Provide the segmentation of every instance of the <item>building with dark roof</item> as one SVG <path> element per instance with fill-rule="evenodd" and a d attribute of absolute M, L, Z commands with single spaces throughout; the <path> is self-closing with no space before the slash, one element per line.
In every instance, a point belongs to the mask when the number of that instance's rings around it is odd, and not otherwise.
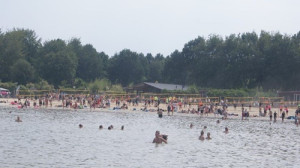
<path fill-rule="evenodd" d="M 279 97 L 283 97 L 286 99 L 284 100 L 293 101 L 300 101 L 300 91 L 278 91 L 277 93 Z"/>
<path fill-rule="evenodd" d="M 137 84 L 132 87 L 132 91 L 133 90 L 139 93 L 160 93 L 164 90 L 167 91 L 186 91 L 188 88 L 188 86 L 175 84 L 168 84 L 158 83 L 142 82 L 144 83 Z"/>

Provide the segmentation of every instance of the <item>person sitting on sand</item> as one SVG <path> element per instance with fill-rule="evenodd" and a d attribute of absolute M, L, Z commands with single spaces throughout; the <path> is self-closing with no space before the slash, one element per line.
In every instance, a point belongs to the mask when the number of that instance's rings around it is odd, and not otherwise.
<path fill-rule="evenodd" d="M 103 129 L 103 126 L 101 125 L 100 124 L 99 129 Z"/>
<path fill-rule="evenodd" d="M 225 129 L 224 133 L 227 134 L 229 133 L 229 131 L 227 127 L 225 127 Z"/>
<path fill-rule="evenodd" d="M 153 139 L 153 143 L 159 144 L 163 142 L 166 143 L 167 143 L 167 135 L 160 135 L 160 133 L 161 132 L 157 131 L 155 133 L 155 138 Z"/>
<path fill-rule="evenodd" d="M 15 121 L 18 122 L 22 122 L 22 121 L 18 115 L 17 118 Z"/>
<path fill-rule="evenodd" d="M 147 111 L 147 106 L 143 107 L 145 108 L 141 108 L 141 110 L 147 112 L 148 110 Z"/>
<path fill-rule="evenodd" d="M 201 133 L 199 137 L 199 140 L 203 140 L 202 141 L 206 138 L 204 138 L 204 131 L 201 131 Z"/>
<path fill-rule="evenodd" d="M 123 106 L 122 104 L 121 109 L 128 109 L 128 108 L 127 104 L 123 103 Z"/>
<path fill-rule="evenodd" d="M 210 137 L 210 133 L 208 131 L 206 139 L 209 140 L 213 139 Z"/>
<path fill-rule="evenodd" d="M 220 120 L 217 120 L 217 124 L 221 123 L 220 122 Z"/>
<path fill-rule="evenodd" d="M 124 125 L 122 125 L 121 128 L 121 130 L 124 130 Z"/>
<path fill-rule="evenodd" d="M 83 125 L 81 124 L 79 124 L 79 128 L 83 128 Z"/>

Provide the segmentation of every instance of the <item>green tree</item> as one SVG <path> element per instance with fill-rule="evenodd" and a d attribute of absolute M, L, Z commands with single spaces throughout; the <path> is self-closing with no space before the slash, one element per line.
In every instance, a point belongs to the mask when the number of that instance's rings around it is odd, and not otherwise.
<path fill-rule="evenodd" d="M 184 57 L 182 53 L 176 50 L 171 55 L 166 58 L 165 64 L 163 72 L 163 76 L 166 82 L 169 82 L 179 84 L 184 84 L 182 85 L 188 84 L 188 76 L 187 66 L 185 66 L 185 61 Z"/>
<path fill-rule="evenodd" d="M 157 82 L 155 81 L 162 82 L 164 81 L 162 75 L 164 68 L 165 59 L 164 59 L 163 55 L 159 54 L 158 54 L 154 57 L 156 58 L 151 59 L 151 61 L 149 63 L 149 71 L 147 77 L 148 80 L 146 81 Z"/>
<path fill-rule="evenodd" d="M 126 86 L 130 83 L 133 82 L 135 83 L 142 82 L 145 74 L 144 68 L 142 65 L 141 55 L 138 54 L 129 50 L 124 50 L 119 53 L 114 55 L 109 61 L 108 73 L 109 75 L 110 80 L 114 82 L 115 83 L 120 83 L 124 86 Z"/>
<path fill-rule="evenodd" d="M 10 68 L 12 80 L 16 82 L 18 82 L 18 84 L 22 84 L 24 85 L 30 82 L 33 82 L 35 75 L 34 76 L 35 71 L 33 67 L 30 64 L 30 63 L 23 59 L 20 59 L 16 61 L 14 65 Z"/>
<path fill-rule="evenodd" d="M 9 31 L 4 34 L 0 33 L 0 72 L 1 76 L 0 78 L 4 81 L 11 81 L 13 80 L 10 72 L 10 67 L 13 66 L 18 59 L 23 59 L 30 63 L 33 67 L 35 70 L 36 68 L 36 62 L 38 55 L 37 56 L 37 51 L 41 44 L 40 45 L 40 40 L 36 35 L 34 31 L 26 29 L 14 29 L 11 31 Z"/>
<path fill-rule="evenodd" d="M 76 72 L 77 64 L 77 58 L 74 52 L 73 52 L 67 47 L 65 42 L 63 40 L 57 39 L 58 40 L 54 40 L 46 42 L 40 52 L 40 64 L 40 71 L 42 75 L 43 78 L 47 80 L 50 84 L 53 84 L 56 88 L 62 81 L 66 81 L 69 84 L 73 84 Z"/>
<path fill-rule="evenodd" d="M 100 55 L 92 45 L 85 45 L 82 49 L 81 54 L 77 57 L 79 58 L 78 63 L 77 73 L 77 77 L 81 78 L 86 81 L 90 81 L 95 79 L 98 78 L 103 78 L 105 74 L 104 72 L 104 68 L 102 59 Z"/>

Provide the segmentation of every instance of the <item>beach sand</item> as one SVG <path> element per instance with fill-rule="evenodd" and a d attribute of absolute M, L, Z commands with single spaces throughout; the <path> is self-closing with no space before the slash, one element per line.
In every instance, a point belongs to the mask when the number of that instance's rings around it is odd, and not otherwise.
<path fill-rule="evenodd" d="M 53 100 L 52 103 L 52 107 L 48 106 L 48 107 L 43 106 L 38 108 L 57 109 L 71 110 L 84 111 L 93 111 L 98 112 L 96 111 L 102 112 L 100 111 L 111 112 L 117 112 L 115 111 L 124 112 L 144 113 L 146 112 L 141 110 L 141 109 L 145 108 L 144 103 L 139 103 L 139 105 L 137 106 L 128 105 L 128 109 L 123 109 L 113 110 L 114 106 L 116 108 L 115 103 L 111 103 L 111 107 L 109 108 L 100 108 L 90 109 L 90 107 L 89 106 L 85 108 L 81 109 L 66 108 L 58 107 L 62 105 L 62 102 L 57 100 Z M 251 107 L 251 109 L 248 108 L 250 107 L 245 107 L 249 112 L 250 117 L 247 118 L 249 119 L 262 120 L 268 121 L 269 120 L 268 111 L 266 117 L 259 117 L 259 108 L 257 107 Z M 209 115 L 203 114 L 203 115 L 188 113 L 174 112 L 173 115 L 176 116 L 185 116 L 211 118 L 221 119 L 223 117 L 220 115 L 216 115 L 212 113 L 207 114 Z M 238 106 L 236 109 L 232 106 L 229 106 L 227 110 L 229 115 L 230 114 L 238 114 L 238 116 L 228 115 L 228 119 L 241 119 L 242 113 L 242 107 Z M 18 105 L 11 105 L 11 101 L 12 102 L 19 100 L 15 98 L 0 98 L 0 106 L 10 107 L 18 109 Z M 151 105 L 147 107 L 148 112 L 146 113 L 152 113 L 157 116 L 157 107 L 154 107 L 154 105 Z M 281 121 L 281 116 L 279 108 L 271 108 L 272 112 L 276 111 L 277 113 L 277 121 Z M 294 107 L 289 107 L 289 112 L 287 116 L 286 114 L 286 117 L 295 115 L 296 108 Z M 160 108 L 164 110 L 163 115 L 167 115 L 167 104 L 160 104 L 159 108 Z M 188 109 L 192 110 L 193 108 L 197 111 L 197 105 L 191 105 L 190 109 L 188 106 L 182 108 L 182 109 L 187 111 Z M 31 106 L 26 108 L 34 108 L 33 106 L 33 102 L 31 99 L 30 104 Z M 22 99 L 22 103 L 24 103 L 24 99 Z M 169 115 L 172 115 L 171 111 Z"/>

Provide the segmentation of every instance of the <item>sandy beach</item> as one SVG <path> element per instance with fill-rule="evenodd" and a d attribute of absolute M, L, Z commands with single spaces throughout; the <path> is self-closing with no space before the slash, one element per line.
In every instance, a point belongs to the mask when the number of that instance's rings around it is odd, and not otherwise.
<path fill-rule="evenodd" d="M 52 102 L 52 106 L 44 107 L 46 106 L 39 107 L 36 109 L 40 108 L 53 109 L 61 109 L 73 111 L 77 110 L 78 111 L 96 111 L 114 112 L 119 111 L 117 112 L 139 113 L 151 113 L 155 115 L 157 115 L 157 107 L 154 107 L 154 105 L 147 106 L 147 111 L 142 111 L 145 107 L 144 103 L 140 103 L 137 105 L 132 106 L 132 104 L 128 105 L 128 109 L 115 109 L 113 108 L 118 106 L 114 103 L 113 102 L 109 108 L 90 108 L 89 105 L 83 108 L 84 109 L 65 108 L 61 107 L 62 103 L 62 102 L 57 100 L 53 100 Z M 201 116 L 200 114 L 192 113 L 183 113 L 179 110 L 175 112 L 172 114 L 170 111 L 170 115 L 180 116 L 201 117 L 214 118 L 218 119 L 222 118 L 222 115 L 216 115 L 213 113 L 204 114 Z M 261 120 L 268 121 L 270 120 L 268 114 L 268 112 L 266 117 L 260 117 L 259 114 L 259 107 L 245 107 L 249 113 L 249 117 L 247 119 Z M 242 113 L 242 107 L 238 105 L 235 109 L 233 106 L 228 106 L 227 111 L 229 115 L 228 114 L 228 119 L 241 119 Z M 16 102 L 19 100 L 15 98 L 0 98 L 0 106 L 11 107 L 19 110 L 18 105 L 12 105 L 11 102 Z M 276 111 L 277 113 L 277 121 L 281 121 L 281 116 L 280 109 L 278 108 L 271 108 L 272 112 Z M 295 114 L 296 108 L 294 107 L 289 107 L 289 112 L 287 116 L 286 114 L 286 118 L 289 116 L 294 116 Z M 159 108 L 163 110 L 163 115 L 168 115 L 167 112 L 167 104 L 160 104 Z M 193 109 L 197 110 L 197 105 L 191 105 L 189 108 L 188 104 L 186 107 L 182 107 L 182 110 L 188 111 L 188 109 L 192 110 Z M 30 106 L 25 108 L 34 108 L 32 105 L 34 100 L 30 100 Z M 22 99 L 21 102 L 24 103 L 25 99 Z"/>

